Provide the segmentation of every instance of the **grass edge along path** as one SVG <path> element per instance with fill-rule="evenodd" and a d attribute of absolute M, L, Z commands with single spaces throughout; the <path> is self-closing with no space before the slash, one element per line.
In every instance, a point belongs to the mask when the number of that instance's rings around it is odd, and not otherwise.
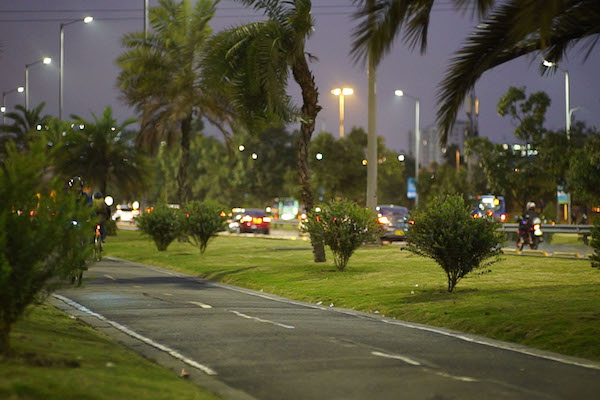
<path fill-rule="evenodd" d="M 153 363 L 96 331 L 78 319 L 74 319 L 47 303 L 29 307 L 25 316 L 15 324 L 11 334 L 11 355 L 0 360 L 0 399 L 24 399 L 65 400 L 72 399 L 174 399 L 215 400 L 221 398 L 188 381 L 181 379 L 174 373 Z"/>
<path fill-rule="evenodd" d="M 344 272 L 336 272 L 330 252 L 327 263 L 315 264 L 305 242 L 280 239 L 220 236 L 211 241 L 203 256 L 191 244 L 173 242 L 165 252 L 158 252 L 152 242 L 138 232 L 120 230 L 117 237 L 110 237 L 107 243 L 107 255 L 164 268 L 302 301 L 358 310 L 407 321 L 442 327 L 572 356 L 600 361 L 600 271 L 591 267 L 588 261 L 578 260 L 504 256 L 500 262 L 482 270 L 476 270 L 458 283 L 455 293 L 446 292 L 446 278 L 443 270 L 431 260 L 413 255 L 392 245 L 363 247 L 356 251 Z M 307 250 L 293 250 L 303 247 Z"/>

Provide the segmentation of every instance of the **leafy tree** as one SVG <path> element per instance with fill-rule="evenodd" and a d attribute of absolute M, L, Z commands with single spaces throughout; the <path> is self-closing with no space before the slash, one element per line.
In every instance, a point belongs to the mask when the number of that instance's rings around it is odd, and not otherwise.
<path fill-rule="evenodd" d="M 568 185 L 571 191 L 578 194 L 582 198 L 591 203 L 600 204 L 600 134 L 594 134 L 587 139 L 583 148 L 575 151 L 572 157 L 567 174 L 567 179 Z"/>
<path fill-rule="evenodd" d="M 375 241 L 379 237 L 381 228 L 377 221 L 376 213 L 353 202 L 334 200 L 321 206 L 320 212 L 314 211 L 308 212 L 308 218 L 303 222 L 302 230 L 318 237 L 329 246 L 334 256 L 335 265 L 339 271 L 343 271 L 354 251 L 366 242 Z"/>
<path fill-rule="evenodd" d="M 181 211 L 177 209 L 168 207 L 167 205 L 160 203 L 149 212 L 141 214 L 136 220 L 138 229 L 144 234 L 150 237 L 154 241 L 158 251 L 166 251 L 168 247 L 173 241 L 181 236 L 183 232 L 183 219 Z"/>
<path fill-rule="evenodd" d="M 510 116 L 513 122 L 517 124 L 514 133 L 517 138 L 529 143 L 539 143 L 545 131 L 543 126 L 545 121 L 545 115 L 551 101 L 548 95 L 542 91 L 534 93 L 527 97 L 525 93 L 526 87 L 517 88 L 515 87 L 510 87 L 507 93 L 500 98 L 497 107 L 497 111 L 500 116 Z"/>
<path fill-rule="evenodd" d="M 183 231 L 189 241 L 194 245 L 199 248 L 201 253 L 205 252 L 209 240 L 216 236 L 218 232 L 225 230 L 225 219 L 221 214 L 225 208 L 213 202 L 205 202 L 193 201 L 186 204 L 184 208 L 185 217 L 183 220 Z"/>
<path fill-rule="evenodd" d="M 421 170 L 419 175 L 418 188 L 419 194 L 422 200 L 421 204 L 428 204 L 432 202 L 434 198 L 438 198 L 447 195 L 460 195 L 467 197 L 473 194 L 467 179 L 467 170 L 463 165 L 457 170 L 455 166 L 450 164 L 446 164 L 438 165 L 434 163 L 429 168 Z"/>
<path fill-rule="evenodd" d="M 15 105 L 16 111 L 6 113 L 5 117 L 13 121 L 0 127 L 0 132 L 8 135 L 0 135 L 0 153 L 5 153 L 6 146 L 8 141 L 13 141 L 20 148 L 27 148 L 30 142 L 39 136 L 39 131 L 38 126 L 45 126 L 50 119 L 50 115 L 42 115 L 42 111 L 46 103 L 43 102 L 33 109 L 28 110 L 22 105 Z"/>
<path fill-rule="evenodd" d="M 7 155 L 0 165 L 0 354 L 6 354 L 9 350 L 9 335 L 12 324 L 18 320 L 27 306 L 46 291 L 51 290 L 59 278 L 66 278 L 82 265 L 89 256 L 89 247 L 81 244 L 90 242 L 92 227 L 89 222 L 91 209 L 80 202 L 76 196 L 67 192 L 62 189 L 63 182 L 55 178 L 51 178 L 48 172 L 49 161 L 45 149 L 46 143 L 42 141 L 31 141 L 30 150 L 25 152 L 13 143 L 6 145 Z M 73 220 L 79 221 L 79 226 L 73 226 Z"/>
<path fill-rule="evenodd" d="M 135 132 L 125 130 L 128 126 L 134 123 L 135 119 L 129 119 L 120 124 L 113 118 L 111 107 L 106 107 L 101 118 L 92 113 L 94 121 L 90 122 L 74 115 L 77 124 L 85 127 L 80 130 L 71 132 L 66 136 L 64 145 L 58 160 L 58 166 L 63 175 L 80 175 L 87 184 L 106 195 L 109 185 L 127 194 L 133 194 L 135 190 L 145 187 L 149 163 L 146 157 L 134 146 L 133 139 Z"/>
<path fill-rule="evenodd" d="M 414 224 L 407 233 L 408 245 L 407 250 L 413 253 L 430 258 L 440 265 L 447 275 L 448 285 L 448 291 L 452 292 L 459 281 L 474 269 L 484 267 L 496 262 L 501 251 L 500 247 L 504 240 L 502 233 L 497 231 L 497 222 L 483 218 L 471 218 L 471 209 L 465 202 L 462 196 L 456 195 L 433 198 L 429 208 L 417 210 L 413 215 Z"/>
<path fill-rule="evenodd" d="M 118 79 L 118 85 L 125 100 L 141 114 L 141 128 L 138 138 L 138 143 L 148 147 L 151 153 L 155 155 L 163 140 L 172 148 L 178 140 L 181 151 L 181 155 L 177 179 L 178 186 L 177 199 L 182 203 L 188 200 L 191 194 L 189 172 L 190 147 L 193 130 L 193 122 L 195 118 L 207 117 L 222 129 L 220 122 L 228 118 L 227 106 L 219 96 L 207 96 L 199 84 L 199 60 L 206 48 L 206 41 L 212 32 L 208 24 L 215 12 L 215 2 L 208 0 L 198 0 L 192 10 L 191 0 L 184 0 L 178 3 L 174 0 L 158 0 L 159 6 L 150 9 L 149 14 L 152 30 L 145 39 L 143 32 L 127 33 L 122 40 L 123 45 L 128 50 L 118 58 L 117 63 L 121 69 Z"/>
<path fill-rule="evenodd" d="M 205 83 L 215 91 L 233 99 L 232 104 L 247 126 L 251 129 L 264 123 L 300 121 L 300 135 L 297 150 L 297 169 L 302 190 L 302 200 L 308 211 L 314 208 L 314 197 L 310 182 L 309 155 L 310 143 L 317 115 L 321 108 L 318 104 L 318 92 L 308 61 L 305 45 L 313 30 L 313 23 L 310 0 L 279 1 L 273 0 L 237 0 L 243 4 L 264 12 L 267 17 L 265 21 L 235 27 L 220 33 L 213 37 L 209 45 L 210 51 L 204 61 Z M 287 88 L 290 72 L 301 89 L 303 104 L 299 112 L 292 104 Z M 324 246 L 312 240 L 316 262 L 325 260 Z"/>

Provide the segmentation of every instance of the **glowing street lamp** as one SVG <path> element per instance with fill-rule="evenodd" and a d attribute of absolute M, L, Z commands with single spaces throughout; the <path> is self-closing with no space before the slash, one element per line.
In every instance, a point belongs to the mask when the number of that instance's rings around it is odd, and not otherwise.
<path fill-rule="evenodd" d="M 24 92 L 24 86 L 20 86 L 16 88 L 2 93 L 2 105 L 0 111 L 2 112 L 3 116 L 2 115 L 3 121 L 3 125 L 7 124 L 6 123 L 5 119 L 6 107 L 6 96 L 11 93 L 16 92 L 20 93 Z"/>
<path fill-rule="evenodd" d="M 87 16 L 82 19 L 77 19 L 64 23 L 60 23 L 60 41 L 59 50 L 60 54 L 59 61 L 59 119 L 63 120 L 62 119 L 63 101 L 63 91 L 64 69 L 64 27 L 71 24 L 78 22 L 83 22 L 87 24 L 93 21 L 93 17 Z"/>
<path fill-rule="evenodd" d="M 29 67 L 39 63 L 48 64 L 52 61 L 50 57 L 45 57 L 32 63 L 28 64 L 25 65 L 25 88 L 24 86 L 25 94 L 25 109 L 29 111 Z"/>
<path fill-rule="evenodd" d="M 401 90 L 395 90 L 395 95 L 401 97 L 406 97 L 411 99 L 415 101 L 415 183 L 418 188 L 418 179 L 420 158 L 419 155 L 420 139 L 421 141 L 420 134 L 419 120 L 420 118 L 420 103 L 419 99 L 413 96 L 409 95 L 405 93 Z M 418 190 L 415 196 L 415 209 L 418 204 Z"/>
<path fill-rule="evenodd" d="M 336 88 L 332 90 L 331 89 L 331 93 L 339 97 L 339 138 L 344 137 L 344 96 L 348 95 L 352 95 L 354 92 L 352 88 Z"/>

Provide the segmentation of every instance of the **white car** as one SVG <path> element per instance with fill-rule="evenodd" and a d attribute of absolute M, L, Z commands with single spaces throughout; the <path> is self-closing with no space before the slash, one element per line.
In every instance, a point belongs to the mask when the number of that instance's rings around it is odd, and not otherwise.
<path fill-rule="evenodd" d="M 125 204 L 123 205 L 117 205 L 117 209 L 111 218 L 116 221 L 127 222 L 133 222 L 134 218 L 140 215 L 140 209 L 134 209 L 130 206 Z"/>

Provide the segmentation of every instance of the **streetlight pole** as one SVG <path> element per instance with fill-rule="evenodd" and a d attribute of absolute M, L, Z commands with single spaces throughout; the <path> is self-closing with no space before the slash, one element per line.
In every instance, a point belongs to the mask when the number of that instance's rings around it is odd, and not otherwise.
<path fill-rule="evenodd" d="M 331 90 L 331 93 L 339 97 L 339 136 L 340 138 L 344 137 L 344 96 L 348 95 L 352 95 L 354 92 L 352 88 L 338 88 Z"/>
<path fill-rule="evenodd" d="M 570 93 L 569 74 L 568 70 L 563 69 L 559 67 L 557 63 L 543 60 L 543 66 L 550 68 L 556 68 L 564 72 L 565 76 L 565 117 L 565 126 L 567 139 L 570 140 L 571 116 L 573 110 L 570 109 Z M 571 216 L 571 211 L 572 207 L 571 200 L 571 196 L 569 192 L 567 195 L 567 209 L 566 222 L 569 223 Z M 558 206 L 558 198 L 557 200 L 557 208 Z M 558 220 L 558 214 L 557 217 Z"/>
<path fill-rule="evenodd" d="M 86 18 L 73 20 L 66 23 L 60 23 L 60 45 L 59 54 L 60 52 L 59 61 L 59 119 L 62 120 L 63 102 L 63 91 L 64 69 L 64 27 L 77 22 L 81 22 L 88 23 L 93 21 L 93 17 L 87 16 Z"/>
<path fill-rule="evenodd" d="M 44 58 L 36 61 L 32 63 L 28 64 L 25 65 L 25 110 L 29 110 L 29 67 L 39 63 L 48 64 L 52 63 L 51 62 L 51 58 L 49 57 L 44 57 Z"/>
<path fill-rule="evenodd" d="M 20 93 L 24 92 L 24 86 L 20 86 L 16 88 L 2 93 L 2 107 L 1 111 L 3 115 L 2 114 L 3 125 L 7 124 L 6 123 L 5 119 L 6 109 L 6 96 L 11 93 L 16 92 Z"/>
<path fill-rule="evenodd" d="M 415 101 L 415 165 L 415 186 L 418 187 L 418 180 L 420 161 L 420 140 L 421 142 L 420 133 L 420 100 L 413 96 L 409 95 L 405 93 L 401 90 L 395 90 L 395 95 L 401 97 L 407 97 Z M 416 190 L 415 195 L 415 209 L 418 205 L 418 190 Z"/>

